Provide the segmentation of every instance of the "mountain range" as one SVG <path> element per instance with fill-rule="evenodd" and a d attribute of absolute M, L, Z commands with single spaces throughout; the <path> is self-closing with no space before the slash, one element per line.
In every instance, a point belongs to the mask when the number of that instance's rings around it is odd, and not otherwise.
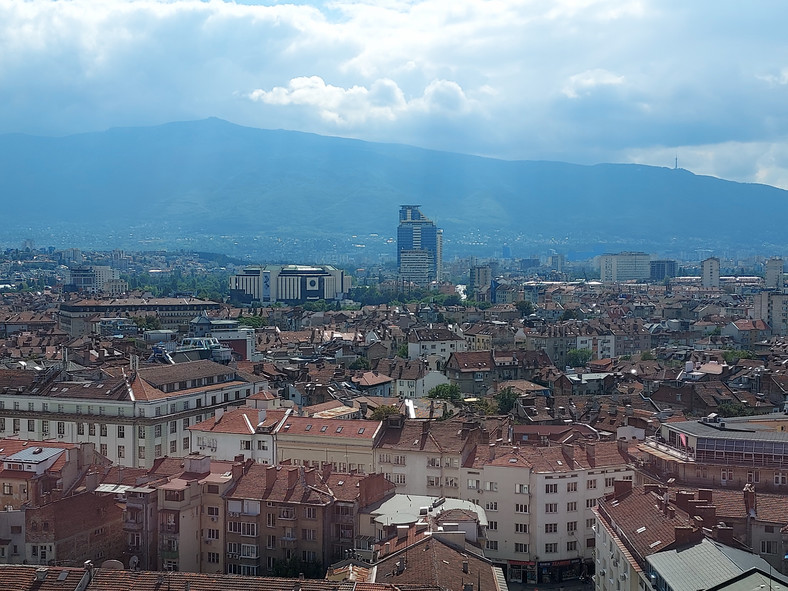
<path fill-rule="evenodd" d="M 697 249 L 750 251 L 770 255 L 786 250 L 785 220 L 788 209 L 788 192 L 770 186 L 732 182 L 676 169 L 629 164 L 580 165 L 545 161 L 510 161 L 288 131 L 247 128 L 217 118 L 58 137 L 45 137 L 16 134 L 0 135 L 0 190 L 5 227 L 46 228 L 91 227 L 123 237 L 125 229 L 144 227 L 146 236 L 157 236 L 165 247 L 174 236 L 232 236 L 241 248 L 253 236 L 301 242 L 333 236 L 389 238 L 395 236 L 399 204 L 421 204 L 423 212 L 444 229 L 447 252 L 489 248 L 506 243 L 521 257 L 546 247 L 595 253 L 631 249 L 670 253 Z"/>

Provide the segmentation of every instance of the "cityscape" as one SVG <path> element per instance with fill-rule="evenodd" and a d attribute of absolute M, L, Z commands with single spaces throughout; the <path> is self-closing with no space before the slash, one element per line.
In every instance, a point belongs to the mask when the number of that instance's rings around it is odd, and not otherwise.
<path fill-rule="evenodd" d="M 0 591 L 767 591 L 788 590 L 788 116 L 788 3 L 645 0 L 386 0 L 0 0 Z"/>
<path fill-rule="evenodd" d="M 324 264 L 249 264 L 225 255 L 183 251 L 140 252 L 37 248 L 33 239 L 3 253 L 0 328 L 0 445 L 3 462 L 0 561 L 10 566 L 36 565 L 33 578 L 121 588 L 132 580 L 141 585 L 251 585 L 256 589 L 343 589 L 349 583 L 372 589 L 518 589 L 530 586 L 611 589 L 681 589 L 686 579 L 699 589 L 741 580 L 780 583 L 788 568 L 788 437 L 783 436 L 788 419 L 788 319 L 784 261 L 778 255 L 733 262 L 700 251 L 700 261 L 670 260 L 632 251 L 603 254 L 579 266 L 557 251 L 518 260 L 504 246 L 500 257 L 443 259 L 444 232 L 419 205 L 400 205 L 392 261 L 364 270 Z M 709 565 L 697 572 L 688 558 Z M 435 560 L 446 568 L 424 571 Z"/>

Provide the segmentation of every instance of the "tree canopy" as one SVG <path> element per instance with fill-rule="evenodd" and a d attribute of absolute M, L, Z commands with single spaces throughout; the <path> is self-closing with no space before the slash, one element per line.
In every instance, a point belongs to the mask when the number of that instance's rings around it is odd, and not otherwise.
<path fill-rule="evenodd" d="M 459 386 L 452 384 L 441 384 L 431 389 L 427 394 L 427 398 L 434 399 L 438 399 L 454 401 L 461 401 L 463 398 Z"/>

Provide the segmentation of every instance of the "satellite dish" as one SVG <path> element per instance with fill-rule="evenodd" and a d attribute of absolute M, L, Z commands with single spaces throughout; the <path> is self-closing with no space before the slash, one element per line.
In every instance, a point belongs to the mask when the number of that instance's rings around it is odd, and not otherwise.
<path fill-rule="evenodd" d="M 104 561 L 101 565 L 100 569 L 113 570 L 123 570 L 123 564 L 117 560 L 111 559 Z"/>
<path fill-rule="evenodd" d="M 137 569 L 139 564 L 139 560 L 138 556 L 134 555 L 129 559 L 129 569 L 131 570 L 135 570 Z"/>

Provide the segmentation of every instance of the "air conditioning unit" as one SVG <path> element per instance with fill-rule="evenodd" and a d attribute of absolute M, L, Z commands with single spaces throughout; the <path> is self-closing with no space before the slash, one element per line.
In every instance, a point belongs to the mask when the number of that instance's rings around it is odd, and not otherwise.
<path fill-rule="evenodd" d="M 227 557 L 231 559 L 236 559 L 238 558 L 238 554 L 236 553 L 229 553 L 228 552 Z"/>
<path fill-rule="evenodd" d="M 599 574 L 600 577 L 604 577 L 606 575 L 606 571 L 605 569 L 601 569 L 598 574 Z"/>
<path fill-rule="evenodd" d="M 216 522 L 218 518 L 217 516 L 211 516 L 211 521 Z"/>
<path fill-rule="evenodd" d="M 623 581 L 627 579 L 627 573 L 623 572 L 619 575 L 621 581 Z"/>
<path fill-rule="evenodd" d="M 613 560 L 612 563 L 614 567 L 618 567 L 619 565 L 619 561 L 617 560 Z"/>
<path fill-rule="evenodd" d="M 206 539 L 205 542 L 208 546 L 209 545 L 212 543 L 212 540 L 210 539 Z"/>

